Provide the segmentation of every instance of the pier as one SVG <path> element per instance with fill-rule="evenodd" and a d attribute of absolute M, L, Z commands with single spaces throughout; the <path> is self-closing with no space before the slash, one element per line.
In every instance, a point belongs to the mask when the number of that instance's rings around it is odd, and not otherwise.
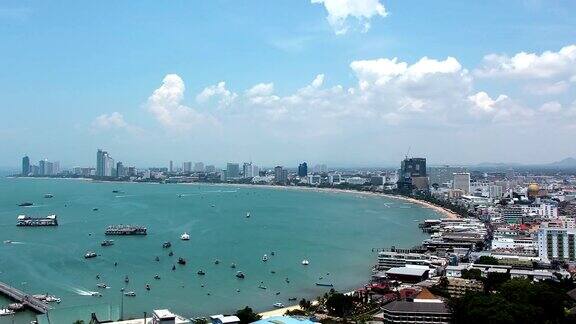
<path fill-rule="evenodd" d="M 27 226 L 31 227 L 40 226 L 58 226 L 57 217 L 56 215 L 50 215 L 42 218 L 32 217 L 24 215 L 19 215 L 17 218 L 17 226 Z"/>
<path fill-rule="evenodd" d="M 20 303 L 38 313 L 45 314 L 52 307 L 36 298 L 31 295 L 25 293 L 5 283 L 0 282 L 0 294 L 1 294 L 19 303 Z"/>

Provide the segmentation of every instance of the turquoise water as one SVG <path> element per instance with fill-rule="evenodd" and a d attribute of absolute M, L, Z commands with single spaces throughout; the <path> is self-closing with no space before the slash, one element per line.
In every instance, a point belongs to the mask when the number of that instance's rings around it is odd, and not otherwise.
<path fill-rule="evenodd" d="M 328 289 L 315 286 L 321 276 L 341 291 L 353 289 L 368 280 L 375 260 L 372 247 L 412 247 L 426 237 L 418 229 L 416 221 L 438 216 L 433 211 L 392 199 L 362 196 L 358 194 L 210 185 L 107 183 L 60 179 L 17 179 L 1 178 L 0 183 L 0 241 L 13 240 L 13 244 L 0 243 L 0 280 L 30 293 L 50 293 L 62 298 L 61 307 L 107 303 L 118 306 L 121 302 L 121 288 L 136 292 L 137 297 L 124 297 L 124 316 L 136 316 L 156 308 L 168 308 L 187 317 L 231 312 L 248 304 L 259 311 L 270 309 L 273 303 L 282 302 L 289 306 L 288 297 L 310 298 L 324 293 Z M 116 245 L 102 248 L 99 243 L 105 239 L 104 230 L 108 224 L 139 224 L 148 227 L 148 235 L 140 237 L 113 237 Z M 43 216 L 57 213 L 60 227 L 24 228 L 14 226 L 17 215 Z M 161 247 L 164 241 L 172 241 L 173 258 Z M 99 254 L 97 258 L 86 260 L 83 256 L 89 249 Z M 176 271 L 170 270 L 180 256 L 188 261 L 185 266 L 176 265 Z M 184 232 L 190 233 L 191 241 L 182 241 L 178 238 Z M 240 280 L 235 277 L 237 269 L 246 273 L 246 279 Z M 17 207 L 23 201 L 33 201 L 34 207 Z M 110 285 L 111 289 L 97 289 L 99 281 Z M 101 291 L 104 297 L 90 297 L 90 291 Z M 44 193 L 53 193 L 54 199 L 43 199 Z M 301 260 L 310 259 L 310 266 L 301 266 Z M 200 269 L 205 269 L 205 277 L 195 274 Z M 261 260 L 264 254 L 270 255 L 267 263 Z M 261 280 L 268 289 L 258 289 Z M 126 275 L 131 279 L 128 285 L 123 282 Z M 144 290 L 147 283 L 151 285 L 151 291 Z M 153 278 L 155 274 L 161 275 L 160 281 Z M 222 261 L 218 266 L 213 263 L 215 259 Z M 238 269 L 229 267 L 234 261 Z"/>

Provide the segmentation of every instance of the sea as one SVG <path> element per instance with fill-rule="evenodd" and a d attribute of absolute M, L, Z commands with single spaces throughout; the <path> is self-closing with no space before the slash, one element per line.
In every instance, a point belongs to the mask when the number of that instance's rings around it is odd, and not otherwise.
<path fill-rule="evenodd" d="M 0 280 L 30 294 L 50 294 L 61 298 L 61 303 L 52 305 L 58 310 L 75 309 L 89 305 L 107 306 L 125 318 L 142 317 L 144 312 L 166 308 L 185 317 L 196 317 L 233 312 L 248 305 L 257 311 L 270 310 L 278 301 L 287 306 L 297 303 L 288 299 L 314 298 L 325 293 L 331 287 L 320 287 L 316 283 L 332 284 L 335 290 L 345 292 L 361 286 L 369 281 L 372 266 L 376 263 L 376 248 L 409 248 L 420 243 L 426 236 L 417 226 L 420 220 L 440 217 L 436 212 L 401 200 L 348 192 L 325 192 L 253 186 L 100 182 L 70 179 L 10 178 L 4 177 L 0 179 Z M 16 227 L 16 217 L 21 214 L 38 217 L 57 214 L 58 227 Z M 148 235 L 107 237 L 104 233 L 108 225 L 128 224 L 146 226 Z M 25 312 L 16 316 L 17 322 L 28 323 L 34 316 Z M 106 247 L 99 245 L 104 239 L 114 239 L 114 245 Z M 97 257 L 85 260 L 84 255 L 90 251 L 97 253 Z M 191 239 L 185 242 L 179 238 L 186 231 Z M 135 291 L 136 297 L 122 296 L 123 292 Z M 32 202 L 32 207 L 18 207 L 21 202 Z M 234 275 L 241 270 L 246 277 L 240 280 Z M 0 297 L 0 309 L 10 302 Z M 179 257 L 187 260 L 185 265 L 176 264 Z M 0 323 L 11 323 L 11 318 L 3 317 Z M 163 242 L 171 242 L 171 248 L 163 248 Z M 109 288 L 97 288 L 98 283 L 105 283 Z M 101 297 L 92 296 L 94 292 L 101 292 Z M 202 269 L 206 274 L 201 276 L 196 273 Z M 45 194 L 52 194 L 54 198 L 44 198 Z M 302 260 L 309 260 L 309 265 L 303 265 Z"/>

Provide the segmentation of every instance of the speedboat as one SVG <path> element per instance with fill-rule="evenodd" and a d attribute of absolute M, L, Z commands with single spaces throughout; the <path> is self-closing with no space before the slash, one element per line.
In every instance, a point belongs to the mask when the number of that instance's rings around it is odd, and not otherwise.
<path fill-rule="evenodd" d="M 147 284 L 145 285 L 145 289 L 149 291 L 150 290 L 150 286 L 151 285 Z"/>
<path fill-rule="evenodd" d="M 215 265 L 218 265 L 220 262 L 217 258 L 214 262 Z"/>
<path fill-rule="evenodd" d="M 292 297 L 288 298 L 288 301 L 295 301 L 298 299 L 295 297 Z"/>
<path fill-rule="evenodd" d="M 11 240 L 6 240 L 2 242 L 5 244 L 10 244 L 14 242 Z"/>
<path fill-rule="evenodd" d="M 94 208 L 91 210 L 95 211 L 98 211 L 98 208 Z"/>
<path fill-rule="evenodd" d="M 236 267 L 236 264 L 234 263 L 232 263 L 230 267 L 233 269 L 237 268 Z"/>
<path fill-rule="evenodd" d="M 132 291 L 128 291 L 130 292 L 126 292 L 125 291 L 124 296 L 132 297 L 135 297 L 136 295 L 136 293 Z"/>
<path fill-rule="evenodd" d="M 48 193 L 44 195 L 44 198 L 53 198 L 54 196 L 52 194 Z"/>
<path fill-rule="evenodd" d="M 268 258 L 267 254 L 264 254 L 263 258 L 262 256 L 262 261 L 264 262 L 268 261 Z"/>
<path fill-rule="evenodd" d="M 248 213 L 247 211 L 246 218 L 250 218 L 251 215 L 249 211 Z"/>
<path fill-rule="evenodd" d="M 309 260 L 305 259 L 303 260 L 302 261 L 302 265 L 309 265 Z"/>
<path fill-rule="evenodd" d="M 258 288 L 266 290 L 264 289 L 267 289 L 267 287 L 263 285 L 259 285 Z"/>
<path fill-rule="evenodd" d="M 101 242 L 101 246 L 110 246 L 114 245 L 114 240 L 105 240 Z"/>
<path fill-rule="evenodd" d="M 94 258 L 98 255 L 94 252 L 90 251 L 88 252 L 84 255 L 84 257 L 85 259 Z"/>
<path fill-rule="evenodd" d="M 236 274 L 236 277 L 240 279 L 244 279 L 245 277 L 245 275 L 240 271 L 239 270 Z"/>
<path fill-rule="evenodd" d="M 274 303 L 273 306 L 277 308 L 282 308 L 285 306 L 280 302 L 276 302 L 278 303 Z"/>
<path fill-rule="evenodd" d="M 160 277 L 157 273 L 154 277 L 154 279 L 159 280 L 160 278 Z"/>
<path fill-rule="evenodd" d="M 47 302 L 53 302 L 60 303 L 61 301 L 61 299 L 54 296 L 50 296 L 50 295 L 45 298 L 46 303 Z"/>
<path fill-rule="evenodd" d="M 102 288 L 105 289 L 109 287 L 104 283 L 98 283 L 97 286 L 98 288 Z"/>
<path fill-rule="evenodd" d="M 177 262 L 177 263 L 181 265 L 185 265 L 186 264 L 186 260 L 180 257 Z"/>
<path fill-rule="evenodd" d="M 16 313 L 14 311 L 6 308 L 2 308 L 1 310 L 0 308 L 0 316 L 4 316 L 13 315 Z"/>
<path fill-rule="evenodd" d="M 180 238 L 182 239 L 180 240 L 190 240 L 190 236 L 189 234 L 185 232 L 185 233 L 182 234 Z"/>
<path fill-rule="evenodd" d="M 198 270 L 197 274 L 200 275 L 205 275 L 206 273 L 202 270 Z"/>
<path fill-rule="evenodd" d="M 21 203 L 17 206 L 24 207 L 33 206 L 33 203 L 29 202 L 24 202 L 22 203 Z"/>
<path fill-rule="evenodd" d="M 167 241 L 163 243 L 162 247 L 165 248 L 169 248 L 171 247 L 171 243 Z"/>
<path fill-rule="evenodd" d="M 102 294 L 99 292 L 92 292 L 89 294 L 93 297 L 102 297 Z"/>

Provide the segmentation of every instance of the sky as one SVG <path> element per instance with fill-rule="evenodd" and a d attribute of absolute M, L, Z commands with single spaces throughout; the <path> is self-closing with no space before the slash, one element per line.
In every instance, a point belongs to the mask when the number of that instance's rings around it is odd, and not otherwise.
<path fill-rule="evenodd" d="M 398 164 L 405 155 L 426 157 L 430 164 L 472 164 L 486 162 L 545 163 L 576 155 L 576 0 L 413 1 L 409 0 L 228 0 L 50 1 L 4 0 L 0 2 L 0 166 L 19 166 L 21 157 L 28 154 L 34 162 L 45 158 L 69 166 L 94 166 L 98 147 L 130 166 L 166 166 L 168 162 L 197 161 L 223 166 L 227 162 L 251 161 L 263 166 L 325 163 L 334 166 L 386 166 Z"/>

